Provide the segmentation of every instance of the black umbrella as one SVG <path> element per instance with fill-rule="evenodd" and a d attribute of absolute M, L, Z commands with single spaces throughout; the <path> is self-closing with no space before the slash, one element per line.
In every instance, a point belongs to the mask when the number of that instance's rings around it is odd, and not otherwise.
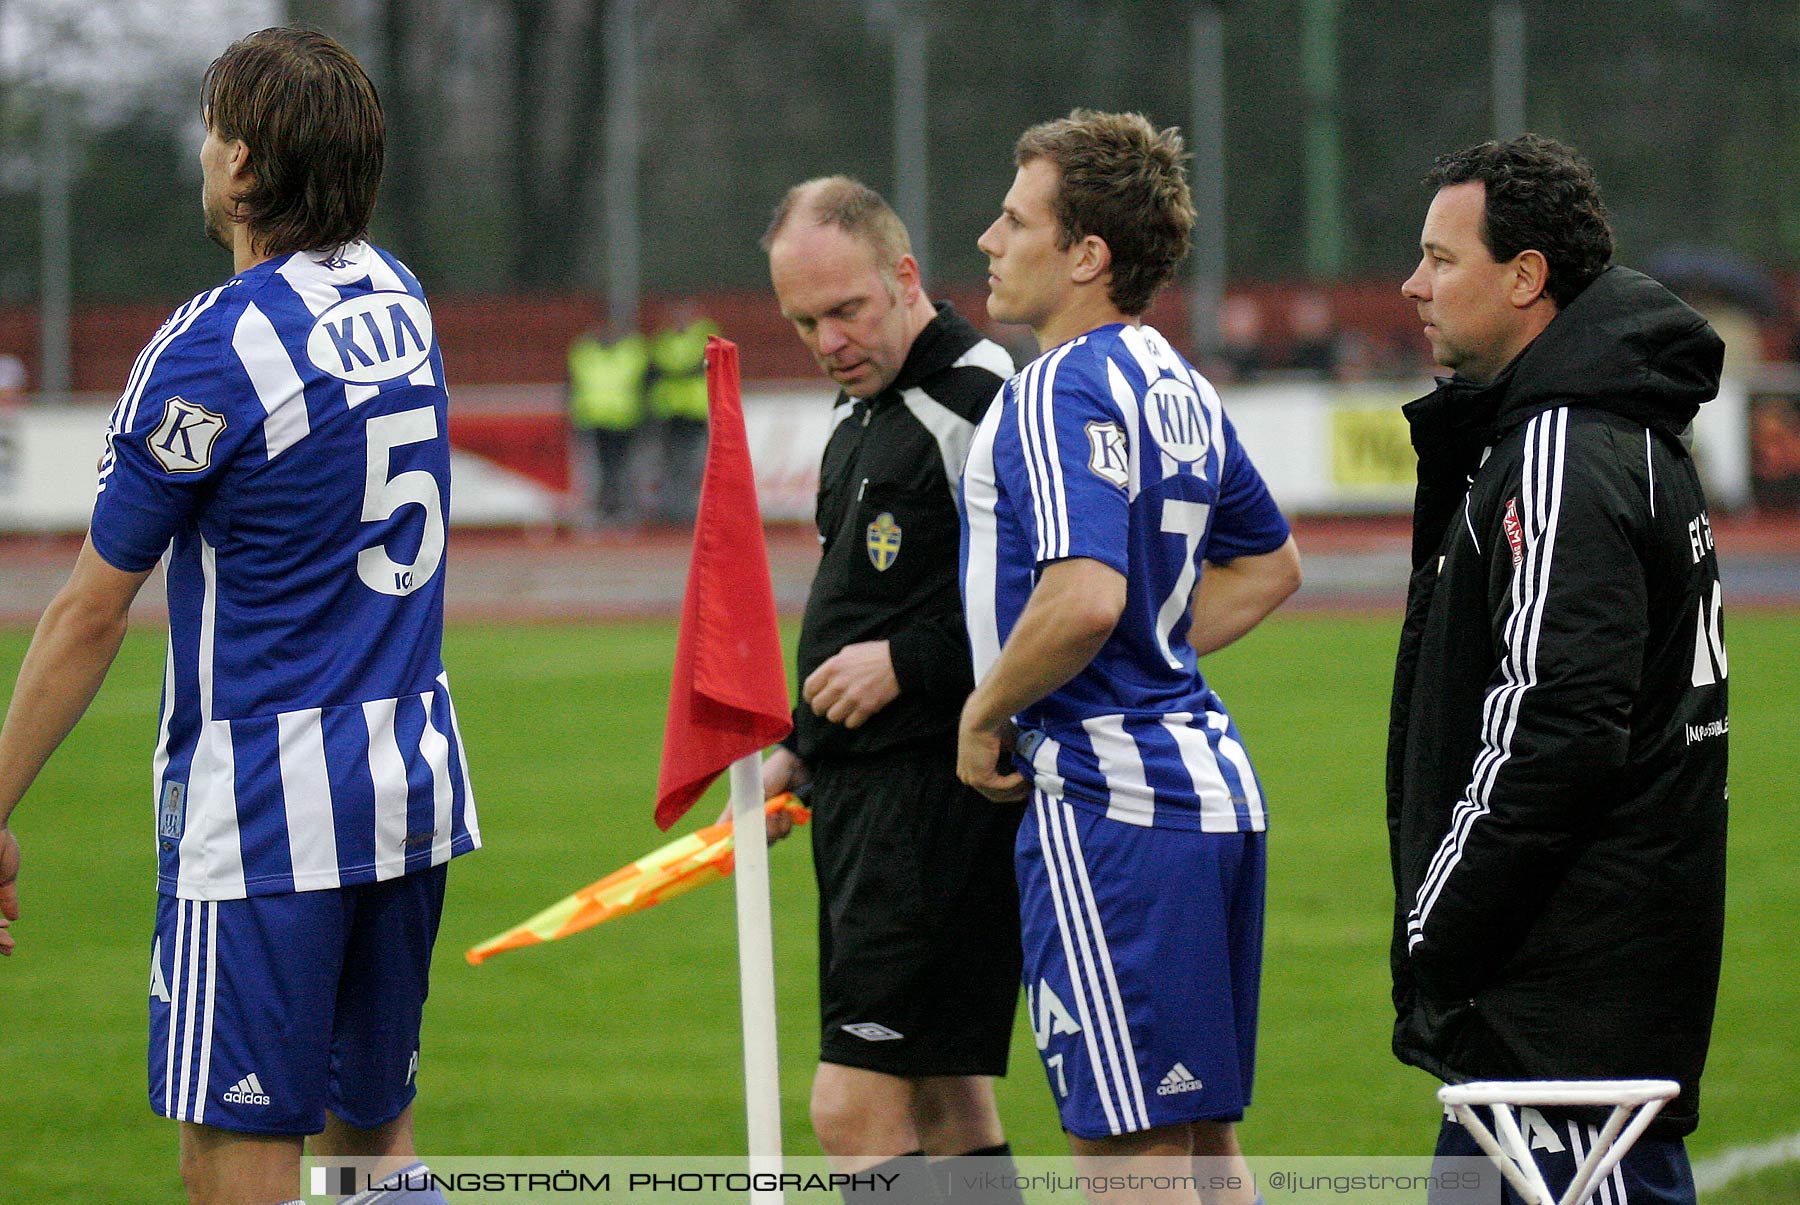
<path fill-rule="evenodd" d="M 1723 248 L 1699 246 L 1676 246 L 1658 252 L 1650 257 L 1646 265 L 1647 272 L 1684 299 L 1696 296 L 1711 297 L 1736 304 L 1765 319 L 1779 317 L 1785 309 L 1782 294 L 1772 277 L 1760 266 L 1735 252 Z"/>

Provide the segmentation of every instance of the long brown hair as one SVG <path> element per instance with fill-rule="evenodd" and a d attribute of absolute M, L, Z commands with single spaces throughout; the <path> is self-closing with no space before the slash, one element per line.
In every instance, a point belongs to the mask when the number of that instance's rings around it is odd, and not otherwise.
<path fill-rule="evenodd" d="M 212 133 L 224 140 L 241 140 L 249 150 L 250 186 L 231 198 L 238 218 L 248 224 L 255 247 L 265 255 L 334 249 L 366 235 L 380 181 L 384 156 L 384 119 L 377 91 L 357 60 L 337 42 L 322 33 L 293 27 L 277 27 L 256 32 L 232 44 L 207 70 L 202 89 L 205 118 Z"/>

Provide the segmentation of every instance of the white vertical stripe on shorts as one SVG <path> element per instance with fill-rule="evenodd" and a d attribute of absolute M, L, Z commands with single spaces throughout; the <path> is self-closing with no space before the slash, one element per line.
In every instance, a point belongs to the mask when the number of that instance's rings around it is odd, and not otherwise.
<path fill-rule="evenodd" d="M 183 990 L 186 981 L 183 976 L 187 910 L 185 901 L 176 900 L 175 905 L 178 916 L 171 960 L 173 972 L 168 1009 L 164 1107 L 164 1116 L 175 1117 L 175 1058 L 178 1035 L 180 1028 L 178 1022 Z"/>
<path fill-rule="evenodd" d="M 1129 1090 L 1128 1104 L 1133 1104 L 1142 1128 L 1148 1129 L 1150 1125 L 1127 1014 L 1094 893 L 1089 879 L 1076 824 L 1077 810 L 1065 802 L 1058 807 L 1066 832 L 1071 864 L 1079 880 L 1079 897 L 1086 905 L 1099 966 L 1106 984 L 1105 1001 L 1111 1008 L 1121 1048 L 1119 1064 Z"/>
<path fill-rule="evenodd" d="M 209 1083 L 216 993 L 218 908 L 218 902 L 202 902 L 198 905 L 206 920 L 206 976 L 205 999 L 194 1122 L 201 1123 L 205 1122 L 205 1110 Z"/>
<path fill-rule="evenodd" d="M 187 987 L 183 1008 L 180 1081 L 177 1093 L 177 1105 L 176 1120 L 192 1120 L 188 1097 L 188 1087 L 191 1082 L 193 1055 L 192 1037 L 198 1000 L 200 925 L 199 905 L 196 901 L 190 920 L 187 946 L 182 955 L 187 961 Z"/>
<path fill-rule="evenodd" d="M 174 1119 L 198 1122 L 203 1119 L 204 1097 L 195 1093 L 197 1075 L 199 1092 L 203 1092 L 210 1058 L 211 1021 L 214 1004 L 213 976 L 216 966 L 212 945 L 216 937 L 216 916 L 204 901 L 178 901 L 186 926 L 185 950 L 176 957 L 186 960 L 185 985 L 171 1001 L 170 1025 L 172 1035 L 179 1027 L 181 1052 L 179 1080 L 175 1090 L 175 1108 L 171 1115 Z M 206 968 L 203 975 L 200 956 L 203 940 L 207 946 Z M 190 1095 L 197 1095 L 190 1106 Z M 181 976 L 179 961 L 176 975 Z M 211 932 L 207 932 L 209 917 Z"/>
<path fill-rule="evenodd" d="M 1058 899 L 1058 923 L 1067 950 L 1074 949 L 1069 961 L 1070 982 L 1085 1026 L 1091 1017 L 1100 1041 L 1089 1043 L 1095 1078 L 1101 1089 L 1103 1102 L 1117 1101 L 1105 1107 L 1115 1133 L 1134 1132 L 1149 1128 L 1123 1003 L 1074 829 L 1074 809 L 1063 801 L 1045 799 L 1039 808 L 1040 840 L 1048 829 L 1049 840 L 1042 845 L 1053 893 Z"/>
<path fill-rule="evenodd" d="M 1088 1051 L 1089 1064 L 1094 1074 L 1101 1103 L 1111 1130 L 1116 1134 L 1123 1130 L 1102 1065 L 1097 1029 L 1089 1008 L 1087 994 L 1081 990 L 1079 967 L 1069 918 L 1069 906 L 1064 897 L 1064 889 L 1052 860 L 1050 833 L 1052 825 L 1048 810 L 1056 805 L 1042 789 L 1033 791 L 1040 851 L 1045 861 L 1046 879 L 1049 884 L 1078 1018 Z"/>

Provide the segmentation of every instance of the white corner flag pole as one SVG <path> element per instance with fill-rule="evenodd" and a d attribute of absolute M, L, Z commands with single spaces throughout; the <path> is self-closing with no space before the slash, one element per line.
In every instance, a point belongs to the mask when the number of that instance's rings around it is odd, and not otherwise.
<path fill-rule="evenodd" d="M 730 802 L 735 835 L 735 883 L 745 1075 L 749 1172 L 780 1174 L 782 1163 L 777 1028 L 768 850 L 766 842 L 760 754 L 751 754 L 731 764 L 729 772 Z M 749 1199 L 762 1205 L 780 1205 L 785 1196 L 779 1189 L 753 1190 Z"/>

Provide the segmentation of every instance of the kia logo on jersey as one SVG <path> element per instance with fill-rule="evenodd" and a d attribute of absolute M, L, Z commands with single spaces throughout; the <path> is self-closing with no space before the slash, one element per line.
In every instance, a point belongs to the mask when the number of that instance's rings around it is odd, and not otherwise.
<path fill-rule="evenodd" d="M 1169 378 L 1155 381 L 1145 396 L 1144 407 L 1146 425 L 1153 439 L 1169 456 L 1182 463 L 1194 462 L 1204 457 L 1210 445 L 1209 418 L 1197 392 L 1184 382 Z"/>
<path fill-rule="evenodd" d="M 307 355 L 316 367 L 333 377 L 353 384 L 372 385 L 407 376 L 428 362 L 434 336 L 429 309 L 422 300 L 404 292 L 378 291 L 357 295 L 339 302 L 318 315 L 307 341 Z"/>

